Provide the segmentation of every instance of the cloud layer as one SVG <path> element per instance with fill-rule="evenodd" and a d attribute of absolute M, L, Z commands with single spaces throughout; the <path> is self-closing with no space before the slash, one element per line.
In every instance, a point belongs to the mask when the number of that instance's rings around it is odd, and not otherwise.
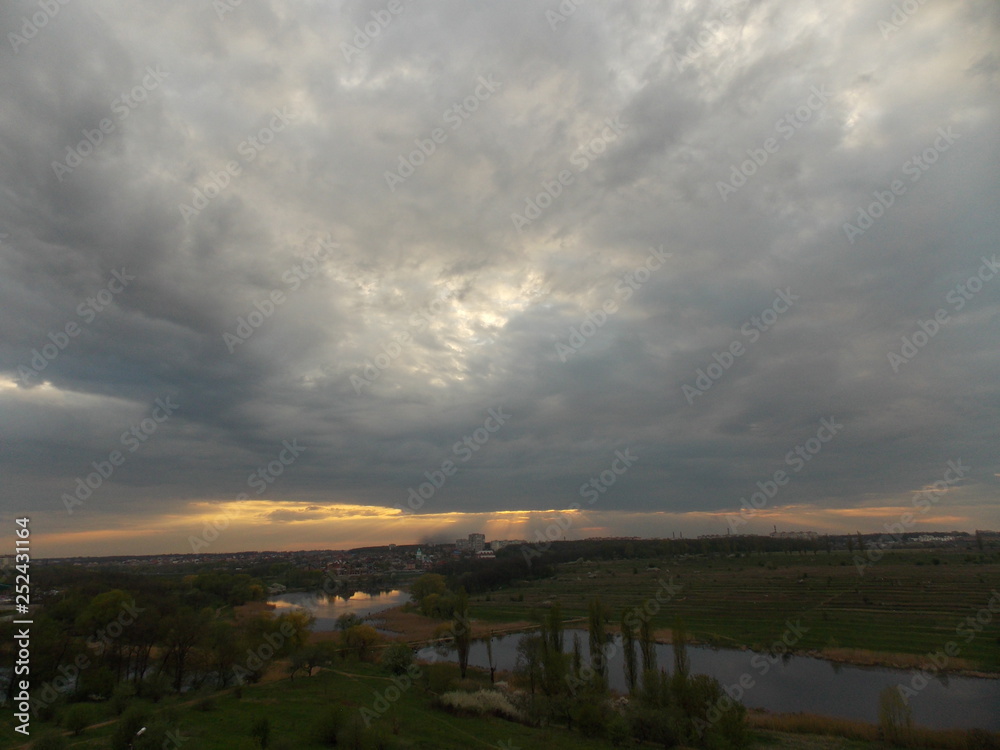
<path fill-rule="evenodd" d="M 545 3 L 274 2 L 249 4 L 150 2 L 125 10 L 113 2 L 74 0 L 65 4 L 10 3 L 1 10 L 0 119 L 0 463 L 2 516 L 32 515 L 50 554 L 185 550 L 205 519 L 227 511 L 234 523 L 214 548 L 336 546 L 452 536 L 490 524 L 496 536 L 526 536 L 552 512 L 583 505 L 571 534 L 724 533 L 728 516 L 779 469 L 791 477 L 746 528 L 875 529 L 959 459 L 972 468 L 920 523 L 967 529 L 998 526 L 996 437 L 1000 416 L 1000 246 L 999 10 L 995 3 L 777 2 Z M 815 439 L 824 417 L 844 425 L 831 441 Z M 617 474 L 614 454 L 628 447 L 639 459 Z M 285 440 L 303 447 L 290 463 L 281 458 Z M 165 419 L 156 399 L 178 405 Z M 511 415 L 498 426 L 489 409 Z"/>

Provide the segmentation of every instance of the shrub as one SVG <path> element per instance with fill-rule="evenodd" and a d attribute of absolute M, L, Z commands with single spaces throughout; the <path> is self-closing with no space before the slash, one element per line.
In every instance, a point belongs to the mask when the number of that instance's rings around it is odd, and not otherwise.
<path fill-rule="evenodd" d="M 111 750 L 128 750 L 138 731 L 145 725 L 148 715 L 147 711 L 140 707 L 131 707 L 121 717 L 112 736 Z"/>
<path fill-rule="evenodd" d="M 112 710 L 116 716 L 120 716 L 128 708 L 136 694 L 136 688 L 132 683 L 124 682 L 118 684 L 114 691 L 110 702 Z"/>
<path fill-rule="evenodd" d="M 264 750 L 269 746 L 271 726 L 268 717 L 261 717 L 254 720 L 251 726 L 250 735 L 261 749 Z"/>
<path fill-rule="evenodd" d="M 337 745 L 338 739 L 338 735 L 345 725 L 345 719 L 341 709 L 333 708 L 324 713 L 314 727 L 313 734 L 314 738 L 319 744 L 332 747 Z"/>
<path fill-rule="evenodd" d="M 402 674 L 406 672 L 413 663 L 414 659 L 412 649 L 404 643 L 394 643 L 385 650 L 382 656 L 381 664 L 393 674 Z"/>
<path fill-rule="evenodd" d="M 62 726 L 72 732 L 73 736 L 77 736 L 88 726 L 92 723 L 93 713 L 90 704 L 78 703 L 70 706 L 63 715 L 61 721 Z"/>
<path fill-rule="evenodd" d="M 605 736 L 606 726 L 606 719 L 605 712 L 601 710 L 601 706 L 595 702 L 586 701 L 581 704 L 577 710 L 575 715 L 576 723 L 581 733 L 589 737 L 595 737 L 600 738 Z"/>
<path fill-rule="evenodd" d="M 457 667 L 446 663 L 434 663 L 428 665 L 425 670 L 426 682 L 426 686 L 428 691 L 433 693 L 440 694 L 445 692 L 450 689 L 453 680 L 457 678 Z"/>

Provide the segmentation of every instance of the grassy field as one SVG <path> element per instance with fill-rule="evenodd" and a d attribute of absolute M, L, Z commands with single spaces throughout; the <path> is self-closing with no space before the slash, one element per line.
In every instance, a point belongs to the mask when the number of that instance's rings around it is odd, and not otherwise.
<path fill-rule="evenodd" d="M 319 750 L 325 746 L 313 740 L 313 729 L 322 716 L 334 706 L 340 706 L 347 716 L 358 716 L 363 707 L 372 708 L 378 695 L 392 684 L 379 667 L 355 662 L 308 678 L 286 679 L 243 688 L 241 698 L 231 690 L 215 694 L 205 711 L 202 699 L 174 698 L 147 706 L 156 718 L 167 723 L 184 738 L 179 747 L 194 750 L 240 750 L 254 747 L 249 731 L 254 720 L 266 715 L 271 724 L 271 750 Z M 456 716 L 431 707 L 431 697 L 419 684 L 402 693 L 401 697 L 377 720 L 389 734 L 404 740 L 404 747 L 464 750 L 471 748 L 492 748 L 496 750 L 598 750 L 612 747 L 609 743 L 556 727 L 534 728 L 499 719 Z M 789 750 L 862 750 L 880 745 L 825 736 L 759 730 L 754 736 L 756 748 L 783 748 Z M 75 750 L 103 750 L 109 746 L 114 723 L 86 729 L 79 737 L 69 737 L 69 747 Z M 12 732 L 5 716 L 0 748 L 18 748 L 25 744 Z M 50 725 L 33 724 L 33 738 L 53 729 Z M 488 683 L 486 676 L 477 673 L 473 678 Z"/>
<path fill-rule="evenodd" d="M 746 646 L 762 651 L 782 635 L 787 620 L 799 620 L 810 629 L 796 647 L 801 650 L 827 650 L 829 656 L 851 657 L 851 649 L 900 654 L 924 654 L 941 649 L 951 640 L 960 646 L 959 657 L 988 670 L 1000 670 L 1000 615 L 995 614 L 982 632 L 955 629 L 988 604 L 994 590 L 1000 590 L 1000 562 L 982 563 L 966 553 L 933 552 L 891 553 L 860 576 L 848 553 L 772 554 L 739 558 L 644 559 L 578 562 L 559 566 L 556 577 L 522 584 L 471 599 L 473 617 L 498 622 L 530 619 L 532 609 L 558 600 L 566 618 L 586 618 L 587 602 L 597 594 L 612 610 L 615 623 L 624 607 L 643 606 L 660 588 L 662 579 L 682 587 L 653 617 L 657 627 L 667 628 L 680 616 L 696 641 L 721 646 Z M 853 654 L 854 660 L 865 661 L 863 654 Z"/>

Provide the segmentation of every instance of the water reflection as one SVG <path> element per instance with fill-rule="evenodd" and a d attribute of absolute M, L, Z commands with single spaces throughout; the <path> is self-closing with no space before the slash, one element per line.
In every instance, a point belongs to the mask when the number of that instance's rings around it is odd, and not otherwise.
<path fill-rule="evenodd" d="M 313 630 L 320 631 L 336 630 L 336 621 L 342 614 L 353 613 L 360 617 L 409 602 L 411 597 L 404 591 L 395 589 L 378 593 L 355 592 L 346 597 L 321 592 L 299 592 L 282 594 L 268 599 L 269 603 L 274 604 L 278 612 L 294 608 L 306 609 L 317 618 Z"/>
<path fill-rule="evenodd" d="M 743 697 L 744 705 L 779 712 L 805 712 L 877 723 L 878 695 L 887 686 L 910 682 L 915 672 L 908 670 L 841 665 L 810 657 L 787 656 L 773 660 L 750 651 L 688 647 L 691 673 L 705 673 L 717 678 L 725 686 L 737 684 L 746 674 L 754 681 Z M 1000 730 L 1000 680 L 983 679 L 942 675 L 930 681 L 910 702 L 915 723 L 936 728 L 979 728 Z M 497 637 L 493 641 L 493 651 L 500 670 L 512 670 L 516 666 L 519 635 Z M 609 661 L 609 680 L 613 689 L 625 693 L 621 640 L 616 636 L 614 653 Z M 481 668 L 489 667 L 485 642 L 473 643 L 468 663 Z M 658 664 L 671 670 L 673 663 L 672 646 L 659 644 L 656 649 Z M 579 634 L 586 653 L 587 631 L 566 630 L 565 649 L 570 651 L 574 633 Z M 452 653 L 446 659 L 456 661 Z"/>

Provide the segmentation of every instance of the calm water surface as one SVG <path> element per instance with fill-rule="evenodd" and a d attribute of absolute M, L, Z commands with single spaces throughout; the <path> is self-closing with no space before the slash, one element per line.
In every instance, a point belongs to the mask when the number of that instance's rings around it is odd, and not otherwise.
<path fill-rule="evenodd" d="M 692 673 L 705 673 L 717 678 L 724 686 L 737 685 L 744 674 L 750 675 L 754 683 L 742 698 L 744 705 L 783 713 L 806 712 L 877 723 L 878 694 L 887 686 L 902 683 L 909 685 L 914 673 L 907 670 L 847 666 L 809 657 L 796 656 L 783 659 L 747 651 L 689 646 L 687 650 Z M 959 677 L 942 677 L 931 680 L 910 702 L 915 723 L 934 728 L 979 728 L 1000 730 L 1000 680 Z M 517 664 L 516 648 L 521 634 L 494 638 L 493 651 L 499 669 L 512 670 Z M 616 635 L 614 652 L 609 663 L 609 677 L 612 688 L 625 693 L 622 647 Z M 469 661 L 472 666 L 489 668 L 485 642 L 473 643 Z M 673 670 L 673 651 L 670 645 L 657 644 L 658 665 Z M 566 630 L 565 649 L 571 651 L 574 633 L 579 634 L 585 661 L 588 647 L 587 631 Z M 452 653 L 445 658 L 457 661 Z"/>
<path fill-rule="evenodd" d="M 353 613 L 360 617 L 406 603 L 410 600 L 410 595 L 406 592 L 398 589 L 376 594 L 357 592 L 347 599 L 323 593 L 300 592 L 284 594 L 268 598 L 268 602 L 274 604 L 278 612 L 293 608 L 306 609 L 317 618 L 313 629 L 317 631 L 335 631 L 337 618 L 346 613 Z"/>

